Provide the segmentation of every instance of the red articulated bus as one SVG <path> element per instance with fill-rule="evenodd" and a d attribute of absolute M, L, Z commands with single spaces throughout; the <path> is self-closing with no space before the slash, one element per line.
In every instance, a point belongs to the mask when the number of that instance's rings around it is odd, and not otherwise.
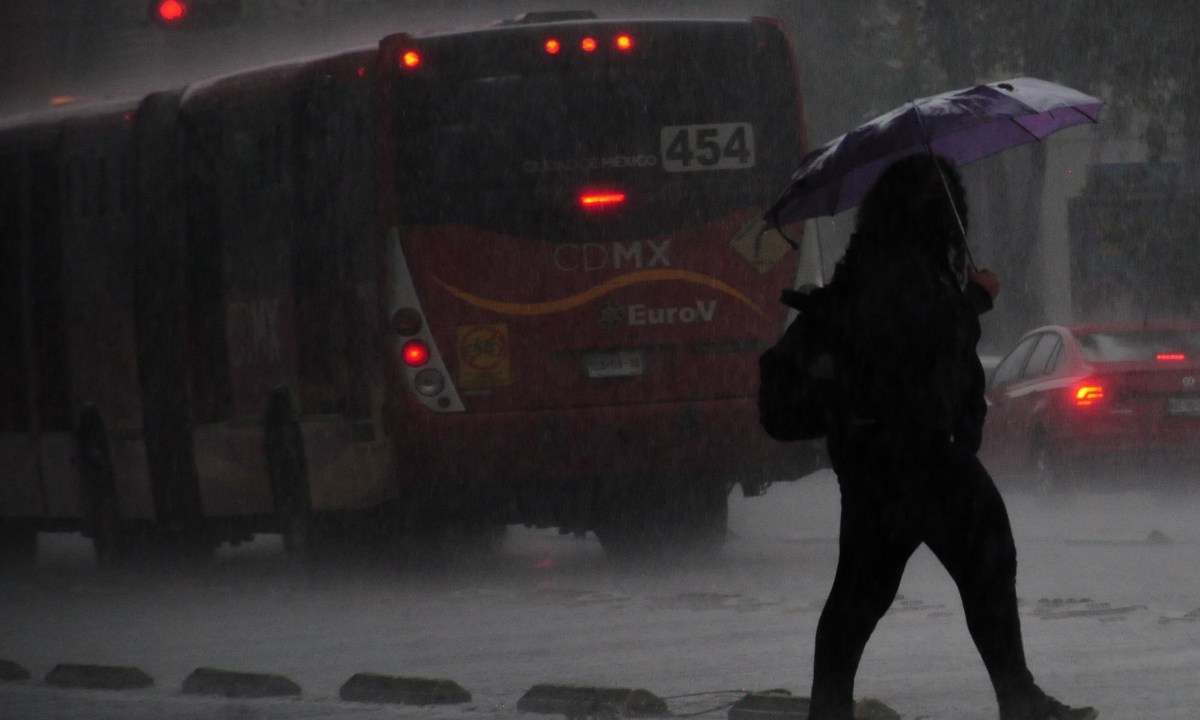
<path fill-rule="evenodd" d="M 8 556 L 30 554 L 38 530 L 82 530 L 94 537 L 101 560 L 116 560 L 145 539 L 195 555 L 260 532 L 281 532 L 289 549 L 308 554 L 334 521 L 370 518 L 384 528 L 422 537 L 492 538 L 508 523 L 596 533 L 610 553 L 639 554 L 670 547 L 716 549 L 724 535 L 728 492 L 740 481 L 748 492 L 811 470 L 811 449 L 774 443 L 757 427 L 757 356 L 778 335 L 786 317 L 777 292 L 795 281 L 798 257 L 777 237 L 739 236 L 785 183 L 806 145 L 795 54 L 781 26 L 773 20 L 603 20 L 533 14 L 484 29 L 422 36 L 392 35 L 373 47 L 248 71 L 64 119 L 57 114 L 0 125 L 0 182 L 17 189 L 0 208 L 5 280 L 4 330 L 22 341 L 3 357 L 4 426 L 0 428 L 0 531 Z M 116 182 L 106 223 L 86 222 L 77 241 L 69 226 L 72 144 L 84 143 Z"/>

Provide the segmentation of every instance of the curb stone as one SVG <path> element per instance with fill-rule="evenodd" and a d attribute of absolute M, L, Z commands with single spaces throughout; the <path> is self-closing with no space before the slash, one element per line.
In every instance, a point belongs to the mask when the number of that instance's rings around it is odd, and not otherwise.
<path fill-rule="evenodd" d="M 664 701 L 645 689 L 609 688 L 562 685 L 540 684 L 534 686 L 521 697 L 517 704 L 518 711 L 546 714 L 561 714 L 570 717 L 589 717 L 613 713 L 620 717 L 661 716 L 671 715 Z"/>
<path fill-rule="evenodd" d="M 151 687 L 155 681 L 140 669 L 135 667 L 76 664 L 63 663 L 56 666 L 45 676 L 45 683 L 59 687 L 73 688 L 118 690 Z"/>
<path fill-rule="evenodd" d="M 27 669 L 15 662 L 7 660 L 0 660 L 0 681 L 18 681 L 31 679 L 31 675 Z"/>
<path fill-rule="evenodd" d="M 801 696 L 794 696 L 785 690 L 773 690 L 769 691 L 748 693 L 734 704 L 728 712 L 728 720 L 807 720 L 809 714 L 810 698 Z M 855 703 L 853 713 L 855 720 L 901 720 L 901 715 L 881 701 L 873 698 L 862 698 Z"/>
<path fill-rule="evenodd" d="M 471 694 L 452 680 L 391 676 L 368 673 L 357 673 L 342 685 L 339 694 L 341 699 L 356 702 L 397 703 L 413 705 L 454 704 L 471 702 Z"/>
<path fill-rule="evenodd" d="M 301 687 L 288 678 L 281 675 L 241 672 L 202 667 L 192 672 L 184 681 L 182 689 L 183 694 L 204 695 L 216 695 L 231 698 L 256 698 L 301 695 Z"/>

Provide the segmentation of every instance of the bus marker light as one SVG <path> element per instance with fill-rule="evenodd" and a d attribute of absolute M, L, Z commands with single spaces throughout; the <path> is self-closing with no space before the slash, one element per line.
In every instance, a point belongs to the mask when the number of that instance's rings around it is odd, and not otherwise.
<path fill-rule="evenodd" d="M 400 54 L 400 62 L 402 66 L 407 69 L 416 69 L 421 63 L 421 56 L 416 50 L 408 50 Z"/>
<path fill-rule="evenodd" d="M 406 337 L 416 335 L 423 327 L 423 319 L 420 313 L 414 308 L 408 307 L 399 309 L 392 315 L 392 328 L 399 335 Z"/>
<path fill-rule="evenodd" d="M 418 339 L 414 339 L 405 343 L 401 350 L 402 358 L 406 365 L 416 368 L 424 365 L 430 360 L 430 348 L 426 343 Z"/>
<path fill-rule="evenodd" d="M 615 37 L 614 44 L 617 49 L 621 51 L 630 51 L 633 47 L 633 39 L 630 35 L 622 34 Z"/>
<path fill-rule="evenodd" d="M 552 55 L 558 54 L 561 49 L 561 44 L 556 38 L 550 38 L 545 41 L 544 46 L 545 52 Z"/>
<path fill-rule="evenodd" d="M 597 46 L 597 42 L 595 38 L 587 37 L 581 41 L 581 49 L 585 52 L 592 52 L 596 50 Z"/>
<path fill-rule="evenodd" d="M 617 206 L 625 202 L 626 196 L 624 192 L 608 191 L 585 191 L 579 195 L 579 202 L 580 206 L 586 209 L 594 209 Z"/>

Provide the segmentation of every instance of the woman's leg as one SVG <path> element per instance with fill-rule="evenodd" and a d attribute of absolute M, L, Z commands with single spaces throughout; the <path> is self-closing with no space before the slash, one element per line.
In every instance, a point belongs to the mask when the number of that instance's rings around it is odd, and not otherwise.
<path fill-rule="evenodd" d="M 931 513 L 925 541 L 955 581 L 961 595 L 968 628 L 991 679 L 1002 707 L 1010 700 L 1038 692 L 1028 669 L 1024 652 L 1016 594 L 1016 551 L 1006 507 L 990 475 L 974 455 L 950 447 L 943 465 L 947 471 L 930 495 L 939 508 Z"/>
<path fill-rule="evenodd" d="M 904 496 L 908 473 L 900 471 L 895 458 L 882 456 L 868 448 L 860 448 L 853 461 L 839 464 L 839 481 L 842 491 L 842 502 L 838 565 L 832 587 L 817 626 L 810 720 L 852 720 L 854 679 L 865 647 L 874 629 L 895 598 L 907 561 L 920 542 L 919 515 Z"/>

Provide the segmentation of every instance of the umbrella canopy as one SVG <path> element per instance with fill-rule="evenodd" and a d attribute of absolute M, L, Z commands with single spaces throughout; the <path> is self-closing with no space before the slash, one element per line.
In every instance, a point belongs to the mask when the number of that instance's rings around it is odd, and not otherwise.
<path fill-rule="evenodd" d="M 836 214 L 858 205 L 882 172 L 896 160 L 920 152 L 931 152 L 945 157 L 960 166 L 1015 146 L 1041 139 L 1062 128 L 1098 120 L 1103 101 L 1067 87 L 1035 78 L 1018 78 L 970 87 L 915 100 L 875 118 L 807 155 L 785 190 L 764 218 L 775 227 L 809 218 Z"/>

